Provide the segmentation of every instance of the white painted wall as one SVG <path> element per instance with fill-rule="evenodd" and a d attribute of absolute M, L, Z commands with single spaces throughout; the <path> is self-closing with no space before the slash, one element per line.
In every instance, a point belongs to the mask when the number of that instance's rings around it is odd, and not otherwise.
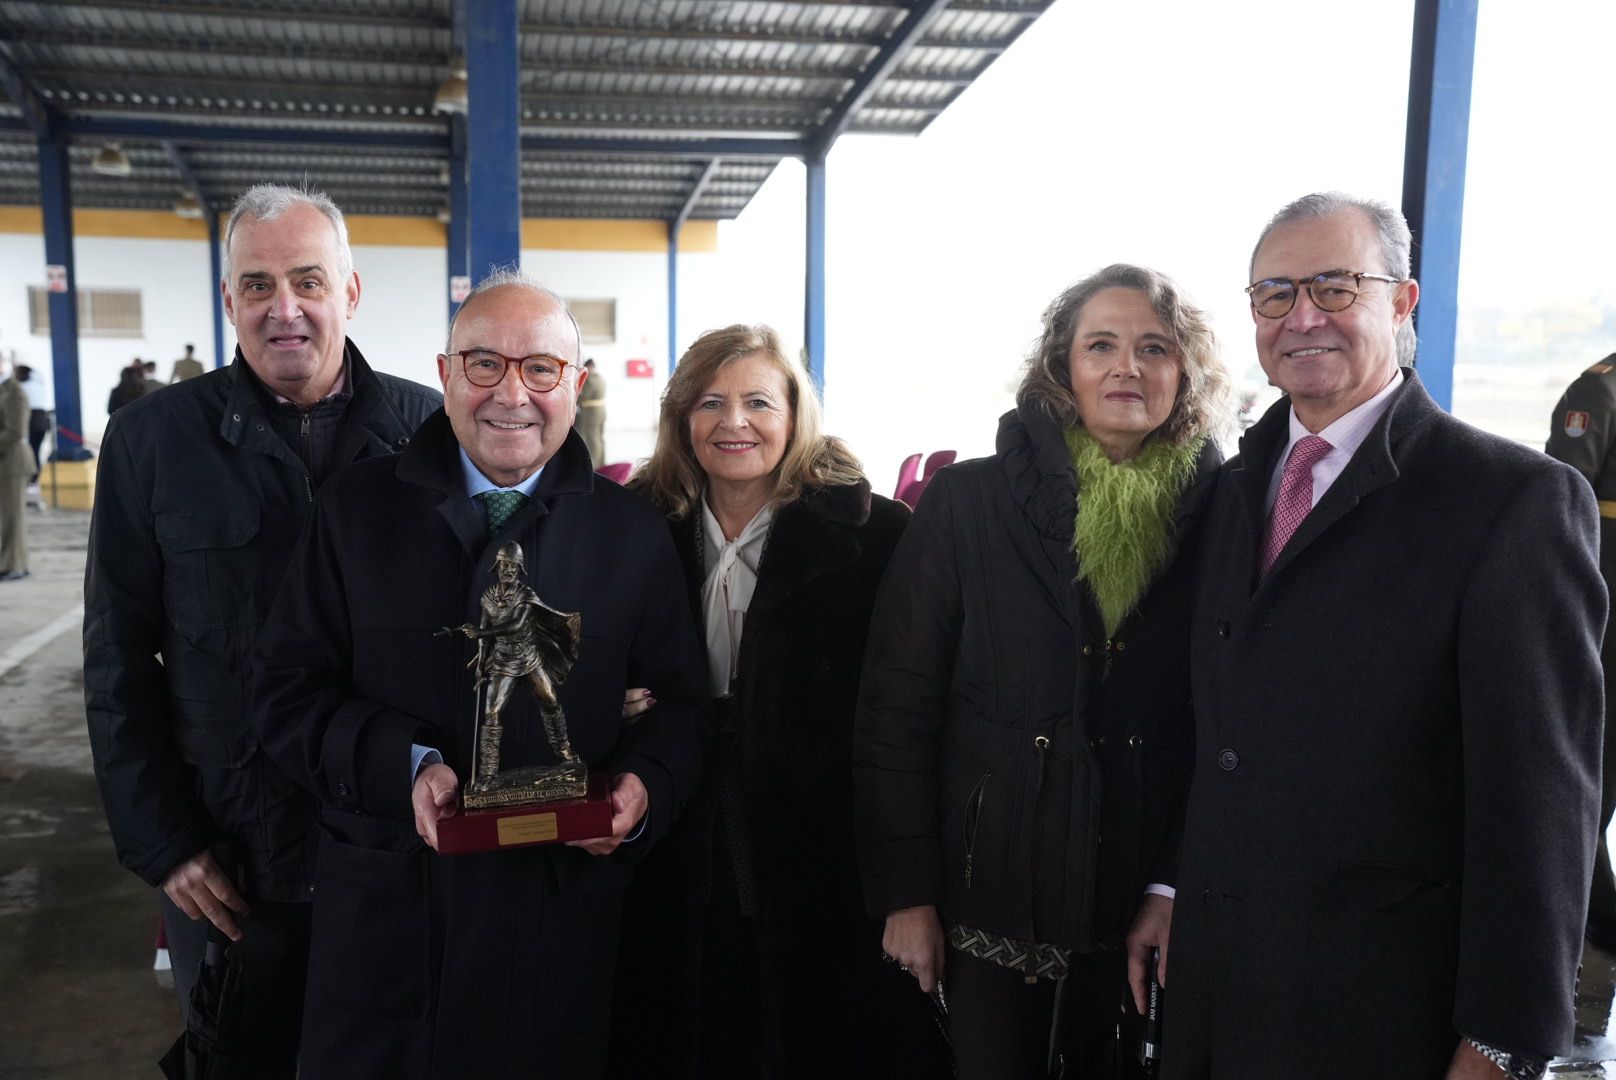
<path fill-rule="evenodd" d="M 210 274 L 206 243 L 177 240 L 138 240 L 86 237 L 74 241 L 77 281 L 81 288 L 136 288 L 142 292 L 144 338 L 81 337 L 79 344 L 80 391 L 85 435 L 94 446 L 105 427 L 107 398 L 118 378 L 118 372 L 136 356 L 158 360 L 158 378 L 167 379 L 186 342 L 195 343 L 206 364 L 211 345 L 210 315 L 205 290 Z M 29 334 L 28 286 L 45 286 L 44 241 L 40 234 L 0 234 L 0 352 L 34 368 L 34 380 L 46 388 L 45 401 L 53 401 L 55 382 L 49 336 Z"/>
<path fill-rule="evenodd" d="M 135 356 L 159 361 L 159 377 L 166 380 L 185 343 L 195 343 L 205 364 L 212 361 L 210 270 L 206 244 L 199 241 L 80 237 L 75 240 L 76 275 L 81 288 L 135 288 L 141 290 L 145 336 L 138 338 L 81 338 L 79 371 L 84 435 L 96 446 L 107 424 L 106 401 L 120 370 Z M 657 405 L 667 375 L 666 254 L 661 253 L 528 250 L 523 252 L 523 265 L 564 296 L 617 301 L 617 341 L 585 347 L 608 384 L 607 425 L 608 455 L 614 461 L 647 456 L 653 444 Z M 376 369 L 436 386 L 435 356 L 444 346 L 447 331 L 446 260 L 441 248 L 355 246 L 355 265 L 361 280 L 361 301 L 348 332 Z M 0 234 L 0 354 L 33 367 L 48 403 L 55 398 L 50 338 L 28 333 L 27 287 L 44 285 L 43 238 L 37 234 Z M 686 342 L 700 330 L 744 317 L 722 315 L 715 254 L 682 253 L 680 258 L 681 336 Z M 628 360 L 649 359 L 655 372 L 652 379 L 626 378 Z M 226 358 L 235 350 L 233 329 L 226 325 Z"/>

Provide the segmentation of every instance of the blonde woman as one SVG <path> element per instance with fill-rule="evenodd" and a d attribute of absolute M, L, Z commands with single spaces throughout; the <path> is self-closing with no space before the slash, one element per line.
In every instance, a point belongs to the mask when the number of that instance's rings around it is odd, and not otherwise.
<path fill-rule="evenodd" d="M 868 621 L 879 581 L 908 518 L 907 508 L 873 494 L 857 460 L 840 440 L 824 435 L 814 387 L 768 327 L 737 325 L 703 334 L 682 357 L 662 400 L 657 446 L 629 484 L 664 510 L 686 572 L 691 602 L 705 635 L 715 728 L 701 791 L 636 877 L 626 914 L 613 1072 L 620 1076 L 882 1078 L 937 1075 L 937 1039 L 923 1005 L 896 970 L 880 961 L 880 923 L 864 914 L 854 853 L 851 770 L 852 720 Z M 627 713 L 645 707 L 646 695 L 636 691 Z"/>

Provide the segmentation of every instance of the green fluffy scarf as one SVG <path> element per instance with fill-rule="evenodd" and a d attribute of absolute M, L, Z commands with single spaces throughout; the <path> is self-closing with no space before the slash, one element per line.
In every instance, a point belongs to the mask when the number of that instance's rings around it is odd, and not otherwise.
<path fill-rule="evenodd" d="M 1097 601 L 1108 638 L 1138 603 L 1157 573 L 1171 560 L 1176 543 L 1172 525 L 1178 499 L 1191 480 L 1204 437 L 1182 446 L 1151 438 L 1133 459 L 1113 465 L 1097 441 L 1081 427 L 1066 430 L 1065 439 L 1077 477 L 1079 495 L 1073 545 L 1079 568 L 1078 579 L 1087 583 Z"/>

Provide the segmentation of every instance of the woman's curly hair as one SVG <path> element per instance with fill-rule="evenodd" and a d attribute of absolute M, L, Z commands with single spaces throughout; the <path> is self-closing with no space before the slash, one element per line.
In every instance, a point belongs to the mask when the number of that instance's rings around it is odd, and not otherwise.
<path fill-rule="evenodd" d="M 1063 427 L 1079 426 L 1082 420 L 1071 385 L 1071 348 L 1082 309 L 1097 293 L 1110 288 L 1129 288 L 1143 294 L 1178 346 L 1182 359 L 1182 376 L 1171 413 L 1155 434 L 1179 446 L 1202 436 L 1215 436 L 1225 429 L 1231 417 L 1230 379 L 1218 355 L 1218 346 L 1208 318 L 1167 276 L 1147 268 L 1120 263 L 1110 265 L 1069 287 L 1052 302 L 1043 314 L 1043 331 L 1029 360 L 1015 399 L 1020 408 L 1036 407 Z"/>

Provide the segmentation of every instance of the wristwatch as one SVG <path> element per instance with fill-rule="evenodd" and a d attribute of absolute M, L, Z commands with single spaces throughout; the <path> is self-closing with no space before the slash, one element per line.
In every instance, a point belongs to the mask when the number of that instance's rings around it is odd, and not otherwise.
<path fill-rule="evenodd" d="M 1544 1060 L 1511 1053 L 1497 1049 L 1473 1039 L 1466 1039 L 1471 1046 L 1499 1068 L 1512 1080 L 1542 1080 L 1548 1063 Z"/>

